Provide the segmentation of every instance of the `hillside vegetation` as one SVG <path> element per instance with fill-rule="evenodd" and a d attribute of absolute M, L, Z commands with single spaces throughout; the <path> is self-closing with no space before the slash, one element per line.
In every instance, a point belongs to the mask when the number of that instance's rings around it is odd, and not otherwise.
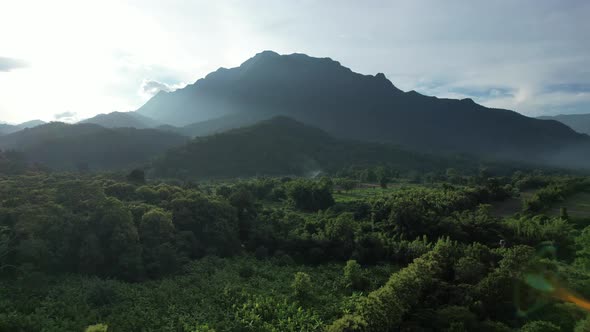
<path fill-rule="evenodd" d="M 93 124 L 68 124 L 55 122 L 30 129 L 26 129 L 0 138 L 0 149 L 20 151 L 29 164 L 38 164 L 57 170 L 90 170 L 123 169 L 141 166 L 149 163 L 151 159 L 161 154 L 166 150 L 172 147 L 182 145 L 187 139 L 180 135 L 149 129 L 120 128 L 109 129 Z"/>
<path fill-rule="evenodd" d="M 409 331 L 419 329 L 439 331 L 542 331 L 539 327 L 562 331 L 585 331 L 589 324 L 584 310 L 575 306 L 569 297 L 551 293 L 529 280 L 540 280 L 582 298 L 590 298 L 588 253 L 590 220 L 562 212 L 560 216 L 548 216 L 534 207 L 568 203 L 562 200 L 590 188 L 589 178 L 518 172 L 509 177 L 491 177 L 483 172 L 473 177 L 449 170 L 446 175 L 426 176 L 416 179 L 398 178 L 391 171 L 377 167 L 314 180 L 299 178 L 264 178 L 197 183 L 146 183 L 142 172 L 135 171 L 126 176 L 111 174 L 83 175 L 55 174 L 31 170 L 21 175 L 4 174 L 0 178 L 0 289 L 4 295 L 0 304 L 0 331 L 81 331 L 86 328 L 103 331 Z M 503 218 L 491 216 L 489 206 L 532 188 L 538 189 L 517 214 Z M 335 200 L 333 195 L 360 187 L 359 178 L 368 194 L 348 200 Z M 380 184 L 381 190 L 372 193 L 374 184 Z"/>

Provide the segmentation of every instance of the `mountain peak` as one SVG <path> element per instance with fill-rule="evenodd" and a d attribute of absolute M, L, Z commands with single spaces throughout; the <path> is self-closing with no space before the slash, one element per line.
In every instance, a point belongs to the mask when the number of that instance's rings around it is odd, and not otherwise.
<path fill-rule="evenodd" d="M 339 62 L 327 57 L 321 58 L 313 57 L 303 53 L 282 54 L 282 55 L 270 50 L 265 50 L 257 54 L 240 65 L 240 68 L 247 70 L 253 69 L 253 67 L 260 68 L 271 66 L 285 67 L 308 66 L 314 66 L 318 67 L 343 69 L 348 72 L 352 72 L 349 68 L 342 66 Z"/>
<path fill-rule="evenodd" d="M 263 51 L 258 53 L 252 58 L 256 58 L 273 57 L 278 57 L 280 56 L 278 53 L 271 50 L 265 50 Z"/>
<path fill-rule="evenodd" d="M 512 159 L 544 158 L 562 151 L 565 147 L 589 142 L 587 137 L 576 133 L 565 125 L 554 122 L 531 119 L 511 111 L 486 108 L 469 99 L 460 100 L 425 96 L 415 92 L 405 93 L 395 87 L 383 73 L 368 75 L 357 73 L 329 58 L 319 58 L 301 54 L 280 55 L 271 51 L 264 51 L 249 59 L 238 67 L 218 70 L 194 84 L 162 96 L 156 96 L 140 109 L 139 113 L 172 125 L 185 126 L 192 123 L 211 121 L 221 119 L 215 126 L 230 129 L 281 114 L 320 128 L 334 137 L 383 142 L 392 142 L 406 147 L 434 151 L 474 153 Z"/>

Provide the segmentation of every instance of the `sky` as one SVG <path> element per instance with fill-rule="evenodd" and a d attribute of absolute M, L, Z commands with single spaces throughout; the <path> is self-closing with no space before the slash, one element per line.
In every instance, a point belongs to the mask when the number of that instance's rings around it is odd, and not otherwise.
<path fill-rule="evenodd" d="M 125 0 L 78 1 L 56 0 L 0 0 L 0 121 L 15 123 L 33 119 L 73 122 L 101 113 L 136 110 L 159 90 L 171 91 L 193 82 L 220 67 L 235 67 L 262 50 L 272 50 L 282 54 L 303 53 L 318 57 L 330 57 L 357 72 L 368 74 L 384 73 L 398 88 L 440 97 L 471 98 L 486 106 L 511 109 L 529 116 L 590 112 L 590 0 L 506 0 L 484 1 L 474 0 L 350 1 L 346 0 L 238 1 Z"/>

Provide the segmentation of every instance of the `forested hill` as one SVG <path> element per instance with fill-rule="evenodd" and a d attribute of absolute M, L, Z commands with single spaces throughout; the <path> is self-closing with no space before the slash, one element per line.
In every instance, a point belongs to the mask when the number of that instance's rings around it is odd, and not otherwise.
<path fill-rule="evenodd" d="M 4 123 L 0 123 L 0 135 L 4 135 L 13 133 L 22 130 L 26 128 L 32 128 L 46 123 L 40 120 L 31 120 L 33 121 L 28 121 L 20 124 L 14 125 Z"/>
<path fill-rule="evenodd" d="M 540 119 L 551 120 L 555 120 L 560 122 L 570 127 L 576 131 L 580 133 L 589 134 L 590 136 L 590 114 L 561 114 L 554 116 L 543 116 L 538 118 Z"/>
<path fill-rule="evenodd" d="M 186 145 L 169 151 L 154 163 L 156 174 L 165 177 L 222 177 L 264 175 L 306 174 L 343 168 L 355 165 L 360 166 L 386 164 L 396 169 L 407 171 L 425 171 L 446 169 L 448 167 L 477 168 L 478 164 L 474 159 L 464 158 L 447 158 L 411 152 L 389 144 L 360 142 L 337 139 L 319 129 L 305 125 L 287 117 L 280 116 L 259 123 L 252 126 L 236 129 L 223 133 L 195 139 Z"/>
<path fill-rule="evenodd" d="M 142 115 L 136 112 L 113 112 L 106 114 L 100 114 L 88 119 L 80 121 L 79 123 L 85 123 L 96 124 L 108 128 L 119 128 L 128 127 L 140 129 L 150 128 L 154 128 L 163 124 L 150 118 Z"/>
<path fill-rule="evenodd" d="M 337 137 L 366 141 L 390 142 L 421 151 L 436 151 L 464 152 L 501 158 L 542 161 L 562 165 L 566 162 L 576 162 L 576 166 L 588 166 L 590 156 L 580 160 L 577 152 L 568 151 L 572 146 L 583 150 L 588 147 L 589 138 L 556 121 L 547 121 L 526 117 L 513 111 L 487 108 L 477 104 L 470 99 L 458 100 L 425 96 L 413 91 L 404 92 L 395 87 L 383 74 L 361 75 L 328 58 L 315 58 L 302 54 L 280 55 L 270 51 L 265 51 L 244 62 L 241 66 L 229 69 L 222 68 L 191 85 L 173 92 L 160 92 L 137 111 L 162 122 L 178 126 L 219 118 L 228 125 L 213 121 L 215 128 L 240 127 L 240 118 L 261 116 L 286 115 L 322 129 Z M 207 133 L 207 128 L 199 128 L 199 134 Z"/>
<path fill-rule="evenodd" d="M 29 163 L 38 163 L 53 169 L 62 170 L 88 169 L 93 170 L 126 168 L 144 164 L 167 149 L 184 144 L 187 139 L 181 135 L 149 129 L 120 128 L 114 129 L 109 129 L 93 124 L 79 124 L 73 125 L 57 122 L 47 124 L 0 137 L 0 149 L 7 150 L 14 150 L 22 152 Z"/>

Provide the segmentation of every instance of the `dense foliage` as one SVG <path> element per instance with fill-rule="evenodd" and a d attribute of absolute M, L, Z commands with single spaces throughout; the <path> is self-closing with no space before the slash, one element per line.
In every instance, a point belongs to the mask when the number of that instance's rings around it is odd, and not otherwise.
<path fill-rule="evenodd" d="M 291 174 L 302 175 L 336 170 L 349 165 L 360 165 L 365 168 L 369 165 L 385 164 L 399 172 L 417 171 L 421 173 L 454 167 L 475 172 L 479 165 L 475 158 L 434 156 L 413 152 L 388 144 L 357 142 L 335 139 L 319 129 L 308 126 L 286 117 L 277 117 L 249 127 L 242 128 L 210 136 L 195 139 L 186 145 L 169 151 L 155 163 L 155 171 L 158 176 L 178 178 L 203 177 L 224 177 Z"/>
<path fill-rule="evenodd" d="M 141 169 L 127 174 L 56 174 L 27 168 L 15 173 L 8 166 L 0 178 L 0 309 L 0 331 L 158 331 L 512 331 L 583 331 L 589 324 L 584 311 L 568 301 L 551 296 L 529 285 L 534 276 L 552 274 L 552 281 L 582 298 L 590 298 L 590 220 L 551 214 L 553 206 L 567 206 L 566 198 L 588 189 L 586 178 L 517 172 L 511 176 L 491 178 L 484 171 L 468 176 L 453 170 L 418 180 L 405 178 L 386 167 L 340 172 L 338 178 L 259 178 L 203 183 L 147 181 Z M 508 218 L 493 215 L 492 206 L 532 190 L 522 208 Z M 530 207 L 533 200 L 544 207 L 538 216 Z M 19 160 L 17 155 L 8 153 L 2 160 Z M 389 180 L 386 186 L 379 185 L 384 176 Z"/>

